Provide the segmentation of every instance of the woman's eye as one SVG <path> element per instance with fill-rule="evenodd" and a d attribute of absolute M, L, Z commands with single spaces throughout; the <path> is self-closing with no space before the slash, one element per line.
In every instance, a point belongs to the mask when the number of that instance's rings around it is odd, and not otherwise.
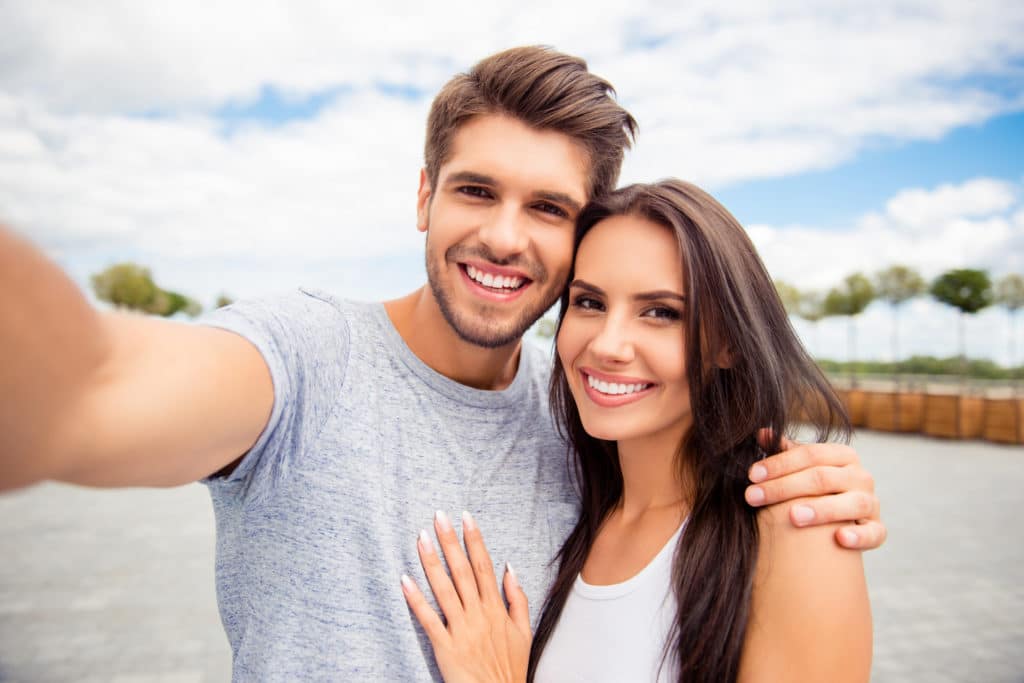
<path fill-rule="evenodd" d="M 646 317 L 663 320 L 674 321 L 681 319 L 681 313 L 670 307 L 660 306 L 646 310 L 643 315 Z"/>
<path fill-rule="evenodd" d="M 572 299 L 572 305 L 577 308 L 584 310 L 601 310 L 602 307 L 600 301 L 588 295 L 579 295 Z"/>

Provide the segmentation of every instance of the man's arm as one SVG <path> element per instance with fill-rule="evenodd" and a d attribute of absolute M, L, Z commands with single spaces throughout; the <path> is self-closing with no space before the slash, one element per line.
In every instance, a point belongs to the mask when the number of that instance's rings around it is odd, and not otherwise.
<path fill-rule="evenodd" d="M 886 540 L 887 530 L 880 518 L 880 503 L 875 493 L 873 476 L 861 465 L 857 453 L 850 447 L 840 444 L 800 444 L 784 438 L 782 442 L 783 451 L 756 463 L 750 468 L 749 477 L 753 484 L 746 489 L 746 501 L 753 506 L 762 507 L 803 497 L 808 498 L 788 506 L 790 520 L 795 526 L 804 527 L 839 522 L 844 524 L 835 530 L 835 540 L 843 547 L 858 550 L 869 550 L 879 548 Z"/>
<path fill-rule="evenodd" d="M 0 401 L 0 491 L 51 479 L 96 486 L 176 485 L 196 480 L 228 466 L 253 445 L 268 419 L 273 402 L 273 386 L 267 366 L 253 344 L 230 332 L 127 314 L 97 312 L 61 270 L 27 242 L 0 225 Z"/>

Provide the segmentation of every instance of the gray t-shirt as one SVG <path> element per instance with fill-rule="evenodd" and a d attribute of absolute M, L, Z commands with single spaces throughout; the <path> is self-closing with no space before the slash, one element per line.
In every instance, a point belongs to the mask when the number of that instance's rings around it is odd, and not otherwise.
<path fill-rule="evenodd" d="M 547 387 L 551 364 L 542 351 L 524 343 L 517 375 L 507 390 L 485 391 L 469 388 L 432 371 L 407 348 L 380 304 L 352 303 L 316 291 L 300 290 L 284 296 L 234 304 L 210 314 L 201 322 L 238 333 L 257 346 L 271 370 L 275 395 L 271 418 L 257 442 L 229 477 L 208 479 L 217 523 L 216 585 L 221 616 L 233 652 L 233 680 L 440 681 L 429 643 L 405 604 L 398 578 L 406 572 L 427 589 L 414 542 L 421 528 L 431 530 L 434 511 L 444 508 L 455 521 L 464 509 L 472 512 L 485 536 L 499 577 L 506 560 L 512 563 L 529 597 L 534 621 L 555 568 L 551 561 L 576 519 L 578 501 L 568 476 L 566 445 L 557 437 L 548 412 Z"/>

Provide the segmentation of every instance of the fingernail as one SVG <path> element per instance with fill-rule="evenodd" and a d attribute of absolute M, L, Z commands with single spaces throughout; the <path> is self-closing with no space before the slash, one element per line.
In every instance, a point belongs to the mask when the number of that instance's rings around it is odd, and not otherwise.
<path fill-rule="evenodd" d="M 415 584 L 412 580 L 408 575 L 403 574 L 401 577 L 401 582 L 402 586 L 405 591 L 410 593 L 415 592 L 416 588 Z"/>
<path fill-rule="evenodd" d="M 418 542 L 423 552 L 429 553 L 433 553 L 434 549 L 433 544 L 429 536 L 425 530 L 421 530 L 418 538 Z"/>
<path fill-rule="evenodd" d="M 814 519 L 815 515 L 813 508 L 805 505 L 795 505 L 792 509 L 792 515 L 793 519 L 796 524 L 805 524 L 810 522 Z"/>
<path fill-rule="evenodd" d="M 764 503 L 766 499 L 765 491 L 761 487 L 753 486 L 746 489 L 746 499 L 749 504 L 754 505 L 760 505 Z"/>
<path fill-rule="evenodd" d="M 446 513 L 442 509 L 435 512 L 435 520 L 441 531 L 447 532 L 452 529 L 451 523 Z"/>
<path fill-rule="evenodd" d="M 856 532 L 844 529 L 840 532 L 842 543 L 847 546 L 851 547 L 855 547 L 858 541 L 858 536 Z"/>
<path fill-rule="evenodd" d="M 505 568 L 507 573 L 511 578 L 514 584 L 517 586 L 519 585 L 518 578 L 510 563 L 506 562 Z"/>
<path fill-rule="evenodd" d="M 767 470 L 762 464 L 754 464 L 750 471 L 750 480 L 756 483 L 765 480 L 769 474 Z"/>
<path fill-rule="evenodd" d="M 474 519 L 468 511 L 462 511 L 462 517 L 463 531 L 473 531 L 477 529 L 477 526 Z"/>

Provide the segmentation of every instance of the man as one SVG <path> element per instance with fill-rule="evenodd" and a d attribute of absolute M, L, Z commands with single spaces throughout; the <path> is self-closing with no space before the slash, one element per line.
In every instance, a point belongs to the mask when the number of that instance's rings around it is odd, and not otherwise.
<path fill-rule="evenodd" d="M 494 560 L 512 562 L 532 603 L 539 606 L 554 568 L 548 564 L 573 523 L 577 509 L 563 445 L 546 411 L 548 359 L 520 339 L 527 328 L 555 301 L 570 267 L 574 217 L 589 197 L 612 189 L 636 124 L 611 98 L 609 84 L 589 73 L 581 60 L 537 47 L 496 54 L 447 84 L 432 105 L 417 203 L 417 227 L 425 233 L 428 286 L 386 304 L 355 304 L 308 290 L 220 309 L 200 327 L 93 310 L 57 267 L 8 233 L 0 233 L 0 350 L 5 357 L 0 382 L 7 398 L 0 419 L 4 437 L 1 489 L 52 479 L 99 486 L 170 486 L 203 479 L 211 491 L 217 522 L 217 586 L 222 619 L 231 644 L 236 680 L 420 680 L 438 677 L 428 643 L 412 623 L 399 586 L 399 575 L 419 571 L 414 538 L 433 517 L 444 526 L 451 511 L 469 510 L 486 531 Z M 807 501 L 798 509 L 816 514 L 815 521 L 860 520 L 855 538 L 839 538 L 849 547 L 875 548 L 884 538 L 870 479 L 844 446 L 799 447 L 765 462 L 767 481 L 747 493 L 754 504 L 810 495 L 846 493 Z"/>

